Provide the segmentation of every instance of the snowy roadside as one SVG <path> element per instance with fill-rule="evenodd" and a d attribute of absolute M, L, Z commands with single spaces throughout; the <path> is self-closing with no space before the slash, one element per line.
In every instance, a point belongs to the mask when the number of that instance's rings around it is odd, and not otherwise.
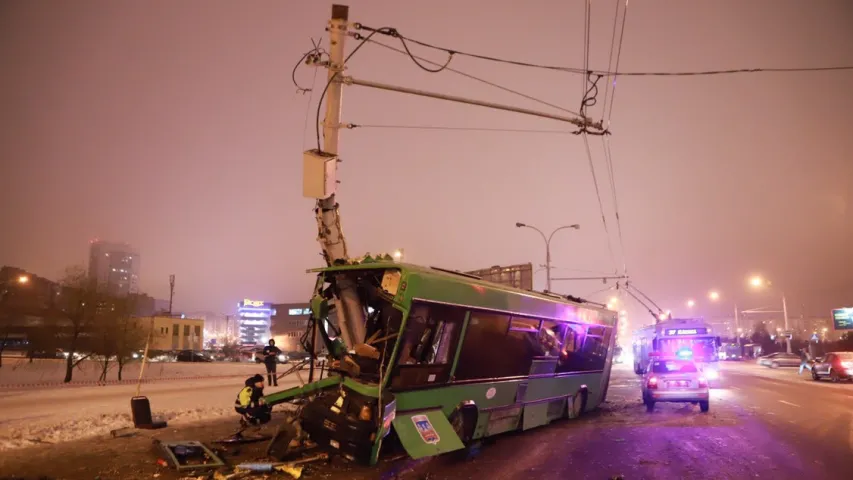
<path fill-rule="evenodd" d="M 104 435 L 115 429 L 132 426 L 130 411 L 130 398 L 135 395 L 136 385 L 82 387 L 71 389 L 59 388 L 0 391 L 0 451 L 21 448 L 43 443 L 55 444 L 93 436 Z M 187 381 L 181 380 L 143 385 L 141 393 L 149 398 L 153 414 L 167 420 L 170 426 L 179 425 L 228 416 L 236 416 L 233 409 L 233 402 L 246 377 L 257 372 L 257 368 L 241 378 L 206 378 Z M 266 388 L 267 393 L 298 385 L 298 380 L 293 376 L 280 380 L 278 388 Z"/>
<path fill-rule="evenodd" d="M 263 366 L 255 363 L 218 362 L 206 363 L 159 362 L 147 364 L 143 373 L 143 381 L 150 382 L 164 379 L 242 376 L 249 376 L 263 371 Z M 0 370 L 0 388 L 17 388 L 29 386 L 62 386 L 65 373 L 65 361 L 60 359 L 35 359 L 31 362 L 24 358 L 4 358 L 3 366 Z M 103 366 L 95 361 L 83 361 L 74 369 L 72 384 L 94 384 L 98 382 Z M 124 383 L 135 383 L 139 377 L 141 362 L 136 361 L 125 366 L 122 373 L 122 382 L 118 382 L 116 364 L 112 362 L 107 374 L 107 384 Z M 288 365 L 279 365 L 280 370 L 286 369 Z"/>

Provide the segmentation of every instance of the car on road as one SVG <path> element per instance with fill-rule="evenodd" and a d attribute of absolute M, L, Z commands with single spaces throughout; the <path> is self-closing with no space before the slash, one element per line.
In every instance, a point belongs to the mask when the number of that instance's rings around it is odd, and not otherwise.
<path fill-rule="evenodd" d="M 657 359 L 650 362 L 642 378 L 642 397 L 648 411 L 653 412 L 656 402 L 678 402 L 698 404 L 703 413 L 709 411 L 710 391 L 708 381 L 695 363 L 691 360 L 675 359 Z"/>
<path fill-rule="evenodd" d="M 785 367 L 798 367 L 801 363 L 801 358 L 795 354 L 782 352 L 778 352 L 760 357 L 757 362 L 760 365 L 772 368 Z"/>
<path fill-rule="evenodd" d="M 176 356 L 176 362 L 211 362 L 214 360 L 212 358 L 200 352 L 189 350 L 184 350 L 179 352 Z"/>
<path fill-rule="evenodd" d="M 811 369 L 812 377 L 816 382 L 825 377 L 830 378 L 833 382 L 837 382 L 841 380 L 853 381 L 853 352 L 832 352 L 827 354 L 821 359 L 816 360 Z"/>

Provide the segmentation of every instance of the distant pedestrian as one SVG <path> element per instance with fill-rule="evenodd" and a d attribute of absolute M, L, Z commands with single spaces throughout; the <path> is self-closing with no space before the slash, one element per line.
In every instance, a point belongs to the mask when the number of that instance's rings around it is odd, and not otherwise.
<path fill-rule="evenodd" d="M 800 364 L 798 375 L 801 375 L 804 369 L 810 370 L 809 361 L 810 360 L 809 355 L 805 348 L 800 349 L 800 353 L 801 365 Z"/>
<path fill-rule="evenodd" d="M 277 382 L 276 367 L 279 355 L 282 353 L 280 349 L 275 346 L 275 341 L 271 338 L 269 341 L 269 345 L 263 348 L 264 359 L 263 359 L 266 369 L 268 380 L 268 385 L 273 386 L 277 386 Z"/>

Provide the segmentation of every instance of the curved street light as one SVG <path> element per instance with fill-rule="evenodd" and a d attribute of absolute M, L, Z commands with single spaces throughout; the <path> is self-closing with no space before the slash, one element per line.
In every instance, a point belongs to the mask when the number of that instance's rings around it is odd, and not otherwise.
<path fill-rule="evenodd" d="M 568 225 L 559 227 L 552 231 L 550 235 L 546 237 L 543 231 L 534 226 L 525 224 L 517 221 L 515 225 L 518 228 L 529 228 L 534 230 L 540 234 L 546 246 L 546 291 L 551 292 L 551 263 L 550 242 L 556 232 L 566 229 L 580 229 L 580 225 L 576 224 Z"/>

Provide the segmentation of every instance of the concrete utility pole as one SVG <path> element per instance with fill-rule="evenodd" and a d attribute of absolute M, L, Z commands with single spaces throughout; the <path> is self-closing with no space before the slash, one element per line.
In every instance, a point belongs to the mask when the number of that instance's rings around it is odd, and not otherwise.
<path fill-rule="evenodd" d="M 175 279 L 175 275 L 171 274 L 169 277 L 170 292 L 169 305 L 169 313 L 170 317 L 172 315 L 173 301 L 174 297 Z"/>
<path fill-rule="evenodd" d="M 348 26 L 348 6 L 333 4 L 331 17 L 327 26 L 330 42 L 326 94 L 326 113 L 323 125 L 323 149 L 303 152 L 303 195 L 317 200 L 315 212 L 318 228 L 318 237 L 327 266 L 345 263 L 349 260 L 345 238 L 343 234 L 336 195 L 339 132 L 341 124 L 342 80 L 345 67 L 345 42 Z M 364 308 L 357 293 L 355 282 L 348 275 L 340 274 L 334 279 L 339 293 L 336 303 L 336 314 L 344 343 L 350 349 L 363 341 L 366 333 Z M 318 339 L 316 333 L 311 344 L 316 345 Z"/>

